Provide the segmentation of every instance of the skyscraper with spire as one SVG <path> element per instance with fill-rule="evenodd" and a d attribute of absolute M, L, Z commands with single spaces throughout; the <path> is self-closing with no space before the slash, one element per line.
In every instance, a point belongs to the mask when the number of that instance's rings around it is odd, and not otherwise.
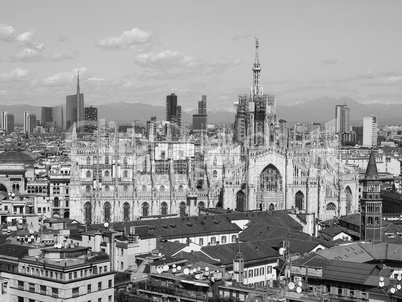
<path fill-rule="evenodd" d="M 68 95 L 66 98 L 66 129 L 68 132 L 75 122 L 76 124 L 77 132 L 82 132 L 84 127 L 84 122 L 85 118 L 84 111 L 84 94 L 80 92 L 79 72 L 78 70 L 77 81 L 77 91 L 75 95 Z"/>

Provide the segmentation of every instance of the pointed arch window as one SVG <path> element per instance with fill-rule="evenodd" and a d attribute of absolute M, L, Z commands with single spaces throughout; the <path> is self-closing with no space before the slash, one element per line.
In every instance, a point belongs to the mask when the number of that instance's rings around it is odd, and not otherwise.
<path fill-rule="evenodd" d="M 129 203 L 125 202 L 127 203 L 124 203 L 123 208 L 123 220 L 125 221 L 129 221 L 130 219 L 130 207 Z"/>
<path fill-rule="evenodd" d="M 105 158 L 105 165 L 109 165 L 109 158 L 107 155 Z"/>
<path fill-rule="evenodd" d="M 91 174 L 92 176 L 91 171 L 87 170 L 89 171 L 86 171 L 86 177 L 87 179 L 91 178 Z"/>
<path fill-rule="evenodd" d="M 86 163 L 87 165 L 91 165 L 91 158 L 88 156 L 86 159 Z"/>
<path fill-rule="evenodd" d="M 128 164 L 127 157 L 124 157 L 123 160 L 123 165 L 127 165 Z"/>
<path fill-rule="evenodd" d="M 128 192 L 128 187 L 129 186 L 125 185 L 123 187 L 123 192 Z"/>
<path fill-rule="evenodd" d="M 162 202 L 161 207 L 161 215 L 165 216 L 166 215 L 168 214 L 168 206 L 166 202 Z"/>
<path fill-rule="evenodd" d="M 127 170 L 124 170 L 123 173 L 123 177 L 126 178 L 128 177 L 128 173 Z"/>
<path fill-rule="evenodd" d="M 145 201 L 142 205 L 142 216 L 145 217 L 149 216 L 149 204 L 146 202 Z"/>
<path fill-rule="evenodd" d="M 111 206 L 109 202 L 106 202 L 104 206 L 104 221 L 106 222 L 110 222 L 111 220 Z"/>
<path fill-rule="evenodd" d="M 179 206 L 180 217 L 182 217 L 186 216 L 186 206 L 185 202 L 181 202 Z"/>
<path fill-rule="evenodd" d="M 105 178 L 106 177 L 109 177 L 110 175 L 110 173 L 107 169 L 104 173 Z"/>
<path fill-rule="evenodd" d="M 85 219 L 85 223 L 87 224 L 91 224 L 92 220 L 92 207 L 90 202 L 87 202 L 84 206 Z"/>
<path fill-rule="evenodd" d="M 90 193 L 91 191 L 91 186 L 87 185 L 89 186 L 86 186 L 86 193 Z"/>

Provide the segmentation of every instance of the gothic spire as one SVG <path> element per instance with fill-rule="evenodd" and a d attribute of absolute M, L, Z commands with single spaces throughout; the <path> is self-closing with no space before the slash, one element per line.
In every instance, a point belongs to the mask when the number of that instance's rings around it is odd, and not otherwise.
<path fill-rule="evenodd" d="M 378 179 L 378 172 L 375 157 L 374 151 L 372 148 L 370 155 L 370 156 L 367 167 L 365 177 L 365 179 L 369 179 L 373 180 Z"/>
<path fill-rule="evenodd" d="M 252 92 L 252 96 L 257 96 L 262 95 L 262 87 L 260 87 L 260 73 L 261 69 L 259 59 L 259 43 L 258 38 L 256 38 L 256 42 L 255 59 L 252 70 L 253 72 L 253 81 Z"/>

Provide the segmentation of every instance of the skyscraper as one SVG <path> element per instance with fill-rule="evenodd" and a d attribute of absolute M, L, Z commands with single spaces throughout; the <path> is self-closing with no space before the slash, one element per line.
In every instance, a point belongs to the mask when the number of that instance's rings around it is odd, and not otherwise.
<path fill-rule="evenodd" d="M 14 132 L 14 115 L 12 114 L 7 113 L 5 117 L 5 129 L 6 134 L 12 134 L 10 133 Z"/>
<path fill-rule="evenodd" d="M 52 107 L 42 107 L 41 116 L 41 126 L 46 127 L 50 127 L 50 123 L 52 123 L 53 122 Z"/>
<path fill-rule="evenodd" d="M 78 72 L 77 81 L 77 93 L 74 95 L 68 95 L 66 98 L 66 127 L 67 131 L 72 127 L 75 122 L 76 124 L 76 128 L 78 132 L 83 131 L 84 117 L 84 94 L 80 93 L 79 74 Z"/>
<path fill-rule="evenodd" d="M 207 106 L 206 108 L 207 104 L 207 97 L 206 95 L 202 95 L 202 97 L 201 101 L 198 102 L 198 114 L 201 115 L 206 115 L 207 113 L 206 114 Z"/>
<path fill-rule="evenodd" d="M 9 113 L 5 111 L 4 110 L 1 114 L 1 129 L 3 129 L 5 133 L 5 134 L 9 134 L 13 132 L 14 132 L 14 115 Z"/>
<path fill-rule="evenodd" d="M 84 131 L 88 133 L 92 133 L 97 129 L 98 113 L 98 108 L 90 106 L 91 107 L 85 107 L 85 127 Z"/>
<path fill-rule="evenodd" d="M 1 129 L 5 129 L 6 127 L 5 118 L 7 114 L 7 111 L 3 111 L 1 114 L 1 126 L 0 124 Z"/>
<path fill-rule="evenodd" d="M 350 132 L 350 122 L 349 124 L 350 116 L 350 110 L 347 105 L 336 105 L 335 110 L 335 132 L 337 133 L 341 133 Z"/>
<path fill-rule="evenodd" d="M 375 116 L 371 116 L 369 117 L 364 117 L 363 120 L 363 146 L 366 147 L 370 147 L 377 146 L 377 120 Z"/>
<path fill-rule="evenodd" d="M 166 98 L 166 120 L 171 123 L 170 124 L 170 130 L 173 138 L 179 138 L 180 136 L 181 130 L 180 132 L 181 127 L 182 107 L 177 105 L 177 97 L 173 92 L 171 95 L 167 95 Z"/>
<path fill-rule="evenodd" d="M 198 102 L 198 114 L 194 114 L 193 117 L 193 131 L 198 132 L 202 130 L 206 130 L 207 126 L 207 122 L 206 105 L 207 102 L 206 95 L 202 95 L 202 100 Z"/>
<path fill-rule="evenodd" d="M 29 118 L 30 112 L 28 111 L 24 111 L 23 120 L 23 130 L 24 134 L 29 134 L 29 127 L 30 123 L 29 122 Z"/>
<path fill-rule="evenodd" d="M 56 132 L 62 132 L 64 129 L 65 124 L 64 123 L 64 117 L 63 106 L 59 105 L 61 106 L 58 106 L 52 107 L 52 117 Z"/>

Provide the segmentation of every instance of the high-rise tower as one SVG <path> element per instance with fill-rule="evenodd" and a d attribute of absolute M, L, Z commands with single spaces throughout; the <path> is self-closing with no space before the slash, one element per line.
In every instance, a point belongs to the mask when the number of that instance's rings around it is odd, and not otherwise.
<path fill-rule="evenodd" d="M 347 105 L 336 105 L 335 110 L 335 132 L 338 133 L 342 133 L 349 132 L 350 130 L 350 110 Z"/>
<path fill-rule="evenodd" d="M 361 240 L 373 241 L 374 244 L 382 241 L 382 201 L 380 189 L 381 181 L 379 180 L 375 157 L 374 151 L 372 149 L 363 183 L 362 198 L 360 199 L 361 213 Z"/>
<path fill-rule="evenodd" d="M 74 95 L 68 95 L 66 98 L 66 126 L 67 132 L 71 128 L 74 123 L 77 123 L 77 128 L 76 126 L 78 132 L 82 132 L 84 124 L 84 94 L 80 92 L 79 72 L 78 71 L 77 82 L 77 93 Z"/>
<path fill-rule="evenodd" d="M 366 147 L 370 147 L 377 146 L 377 119 L 374 115 L 369 117 L 364 117 L 363 120 L 363 146 Z"/>

